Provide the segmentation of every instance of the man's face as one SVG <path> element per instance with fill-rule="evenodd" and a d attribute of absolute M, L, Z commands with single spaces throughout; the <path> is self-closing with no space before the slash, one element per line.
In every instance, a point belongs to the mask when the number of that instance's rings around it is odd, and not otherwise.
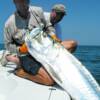
<path fill-rule="evenodd" d="M 29 4 L 28 0 L 14 0 L 14 1 L 17 11 L 21 13 L 22 14 L 23 14 L 27 13 L 29 8 Z"/>
<path fill-rule="evenodd" d="M 51 23 L 54 24 L 55 24 L 61 21 L 65 14 L 64 13 L 52 11 L 51 14 Z"/>

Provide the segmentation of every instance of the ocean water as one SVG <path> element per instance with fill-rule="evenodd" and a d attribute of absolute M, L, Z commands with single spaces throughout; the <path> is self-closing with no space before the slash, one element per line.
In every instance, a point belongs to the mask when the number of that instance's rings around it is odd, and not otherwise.
<path fill-rule="evenodd" d="M 100 85 L 100 46 L 79 46 L 76 51 L 75 54 L 76 57 L 84 64 L 94 77 Z"/>
<path fill-rule="evenodd" d="M 4 49 L 4 44 L 0 44 L 0 50 Z"/>
<path fill-rule="evenodd" d="M 78 46 L 78 47 L 75 53 L 74 54 L 87 68 L 91 73 L 100 85 L 100 46 Z M 4 47 L 4 45 L 2 44 L 0 44 L 0 49 L 3 49 Z"/>

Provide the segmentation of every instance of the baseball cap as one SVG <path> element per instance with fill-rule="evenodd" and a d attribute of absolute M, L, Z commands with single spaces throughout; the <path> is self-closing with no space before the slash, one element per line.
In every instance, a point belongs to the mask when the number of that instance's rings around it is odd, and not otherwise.
<path fill-rule="evenodd" d="M 56 10 L 54 11 L 59 12 L 66 14 L 66 7 L 62 4 L 57 4 L 53 6 L 52 10 Z"/>

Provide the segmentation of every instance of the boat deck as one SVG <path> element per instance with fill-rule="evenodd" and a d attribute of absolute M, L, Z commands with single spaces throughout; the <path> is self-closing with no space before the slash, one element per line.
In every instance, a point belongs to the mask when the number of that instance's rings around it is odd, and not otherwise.
<path fill-rule="evenodd" d="M 0 100 L 71 100 L 68 94 L 61 88 L 57 85 L 53 86 L 46 86 L 35 83 L 26 79 L 21 79 L 23 78 L 17 77 L 17 76 L 13 74 L 13 71 L 16 66 L 16 65 L 12 63 L 8 63 L 6 67 L 4 67 L 0 65 Z"/>

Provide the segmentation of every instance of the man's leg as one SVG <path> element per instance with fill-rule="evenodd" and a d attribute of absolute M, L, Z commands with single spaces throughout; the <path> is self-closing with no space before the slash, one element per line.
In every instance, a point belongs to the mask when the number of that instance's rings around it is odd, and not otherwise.
<path fill-rule="evenodd" d="M 42 66 L 42 64 L 41 64 L 37 61 L 30 55 L 25 55 L 27 56 L 23 56 L 19 57 L 20 63 L 22 67 L 20 68 L 22 69 L 17 69 L 15 73 L 16 75 L 20 77 L 29 79 L 30 80 L 41 84 L 48 85 L 53 85 L 54 83 L 54 81 L 53 80 L 47 72 Z"/>
<path fill-rule="evenodd" d="M 50 86 L 54 84 L 54 81 L 46 71 L 43 67 L 41 67 L 36 75 L 34 75 L 30 74 L 23 70 L 23 68 L 21 68 L 17 70 L 16 70 L 15 74 L 20 77 L 23 78 L 25 78 L 34 82 L 41 84 Z"/>
<path fill-rule="evenodd" d="M 53 79 L 50 76 L 47 72 L 43 67 L 41 67 L 36 75 L 32 75 L 32 74 L 30 74 L 30 72 L 29 73 L 24 70 L 23 68 L 17 69 L 15 73 L 18 76 L 23 78 L 26 78 L 30 80 L 41 84 L 44 84 L 44 85 L 53 85 L 54 83 Z M 20 59 L 17 56 L 13 56 L 13 55 L 8 55 L 6 57 L 7 60 L 11 62 L 13 62 L 19 65 L 20 64 Z M 34 68 L 32 69 L 32 68 L 30 68 L 30 70 L 38 70 Z M 33 65 L 29 64 L 30 66 L 31 67 L 34 66 L 34 64 Z M 28 63 L 23 63 L 27 65 Z M 26 61 L 24 61 L 25 62 L 28 60 L 26 59 Z M 33 74 L 35 71 L 33 71 Z M 32 62 L 29 62 L 32 63 Z M 36 62 L 36 63 L 38 63 Z M 31 60 L 31 59 L 30 59 Z M 40 64 L 39 64 L 40 65 Z M 37 67 L 37 66 L 36 66 Z M 26 69 L 27 70 L 27 69 Z M 32 72 L 31 73 L 32 73 Z"/>
<path fill-rule="evenodd" d="M 61 44 L 68 50 L 72 53 L 76 50 L 77 46 L 77 42 L 73 40 L 65 40 L 64 42 L 63 40 Z"/>

